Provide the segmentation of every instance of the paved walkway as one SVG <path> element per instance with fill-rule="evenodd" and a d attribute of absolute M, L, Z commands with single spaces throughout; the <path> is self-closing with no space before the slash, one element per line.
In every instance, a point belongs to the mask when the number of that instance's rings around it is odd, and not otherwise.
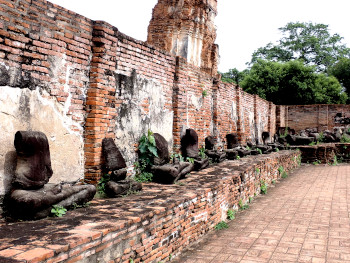
<path fill-rule="evenodd" d="M 309 165 L 297 170 L 287 178 L 278 183 L 275 187 L 269 188 L 266 196 L 262 196 L 253 201 L 248 210 L 238 213 L 235 220 L 231 221 L 227 230 L 213 231 L 199 243 L 195 244 L 179 258 L 171 262 L 194 263 L 271 262 L 350 262 L 350 165 L 327 166 L 321 165 Z"/>

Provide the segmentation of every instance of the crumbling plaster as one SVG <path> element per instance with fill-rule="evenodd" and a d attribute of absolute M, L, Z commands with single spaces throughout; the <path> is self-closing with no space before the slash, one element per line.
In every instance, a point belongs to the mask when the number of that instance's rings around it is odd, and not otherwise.
<path fill-rule="evenodd" d="M 173 143 L 173 111 L 168 110 L 166 106 L 166 97 L 168 97 L 163 88 L 156 80 L 149 80 L 137 75 L 135 71 L 130 77 L 123 75 L 117 74 L 117 92 L 116 96 L 123 102 L 117 110 L 116 124 L 115 129 L 115 142 L 127 162 L 127 166 L 131 166 L 136 160 L 135 148 L 133 146 L 140 138 L 141 134 L 146 134 L 150 130 L 155 133 L 160 133 L 167 141 L 169 145 L 169 151 L 172 151 Z"/>
<path fill-rule="evenodd" d="M 84 178 L 84 158 L 83 139 L 80 133 L 69 129 L 73 126 L 77 127 L 79 125 L 64 114 L 65 110 L 64 106 L 59 103 L 54 99 L 49 99 L 47 92 L 39 89 L 31 90 L 27 88 L 23 89 L 4 86 L 0 88 L 0 129 L 2 132 L 0 139 L 0 195 L 4 195 L 10 188 L 10 183 L 12 179 L 16 158 L 15 159 L 14 137 L 15 133 L 20 130 L 37 130 L 45 133 L 49 141 L 53 174 L 50 183 L 58 183 L 64 181 L 76 181 Z"/>

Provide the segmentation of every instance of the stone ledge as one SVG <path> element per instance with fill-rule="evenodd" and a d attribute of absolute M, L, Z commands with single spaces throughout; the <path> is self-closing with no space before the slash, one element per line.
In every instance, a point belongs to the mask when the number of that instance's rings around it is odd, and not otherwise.
<path fill-rule="evenodd" d="M 188 177 L 177 184 L 169 185 L 161 185 L 153 183 L 144 184 L 143 193 L 122 198 L 93 200 L 89 208 L 83 208 L 68 212 L 63 218 L 49 218 L 34 222 L 0 223 L 0 262 L 128 262 L 131 257 L 136 262 L 150 262 L 167 261 L 170 255 L 176 256 L 188 245 L 213 228 L 219 222 L 226 219 L 227 209 L 237 209 L 239 200 L 246 202 L 256 194 L 260 194 L 260 181 L 263 180 L 270 184 L 272 180 L 280 178 L 278 167 L 283 166 L 286 172 L 298 166 L 299 151 L 282 151 L 267 155 L 251 156 L 234 161 L 226 161 L 199 172 L 191 173 Z"/>

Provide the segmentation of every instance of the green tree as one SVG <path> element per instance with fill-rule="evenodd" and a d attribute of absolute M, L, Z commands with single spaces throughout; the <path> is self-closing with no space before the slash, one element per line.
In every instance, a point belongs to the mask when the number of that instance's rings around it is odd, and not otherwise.
<path fill-rule="evenodd" d="M 275 97 L 278 98 L 277 94 L 280 87 L 280 76 L 282 73 L 280 64 L 275 62 L 271 62 L 264 60 L 260 59 L 254 64 L 247 75 L 240 84 L 243 89 L 249 93 L 256 94 L 262 98 L 268 100 L 276 102 Z"/>
<path fill-rule="evenodd" d="M 328 30 L 328 26 L 329 25 L 297 22 L 296 23 L 290 22 L 285 26 L 278 29 L 283 33 L 284 37 L 280 39 L 277 45 L 270 43 L 266 46 L 259 49 L 253 53 L 251 63 L 254 64 L 259 59 L 263 59 L 273 61 L 286 62 L 292 60 L 302 60 L 308 65 L 315 65 L 318 72 L 325 71 L 342 57 L 350 58 L 350 49 L 340 42 L 344 39 L 337 34 L 331 35 Z"/>
<path fill-rule="evenodd" d="M 247 70 L 240 71 L 236 68 L 232 69 L 229 69 L 229 71 L 225 73 L 219 73 L 222 75 L 222 79 L 220 79 L 224 82 L 230 83 L 234 83 L 238 85 L 244 78 L 248 73 L 250 71 L 246 69 Z"/>
<path fill-rule="evenodd" d="M 322 73 L 315 73 L 314 66 L 310 66 L 304 65 L 302 61 L 298 60 L 294 60 L 283 63 L 259 59 L 252 67 L 248 74 L 240 84 L 243 89 L 249 93 L 256 94 L 265 99 L 273 102 L 279 105 L 298 105 L 320 103 L 331 104 L 345 103 L 347 96 L 342 90 L 340 83 L 333 77 L 329 77 Z"/>
<path fill-rule="evenodd" d="M 317 74 L 317 77 L 314 84 L 315 99 L 314 103 L 319 104 L 345 104 L 348 98 L 348 96 L 343 90 L 338 80 L 338 79 L 333 76 L 326 76 L 328 75 L 321 73 L 323 74 Z"/>
<path fill-rule="evenodd" d="M 350 59 L 348 58 L 342 58 L 334 65 L 329 69 L 329 74 L 330 74 L 336 77 L 342 85 L 346 92 L 348 96 L 348 102 L 350 103 L 349 98 L 350 100 Z"/>

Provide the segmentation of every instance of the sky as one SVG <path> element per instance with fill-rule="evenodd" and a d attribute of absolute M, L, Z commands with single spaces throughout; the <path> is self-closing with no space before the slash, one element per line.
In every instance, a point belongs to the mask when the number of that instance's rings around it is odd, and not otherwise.
<path fill-rule="evenodd" d="M 329 25 L 330 34 L 336 33 L 343 37 L 343 43 L 350 47 L 350 17 L 349 13 L 350 7 L 350 0 L 246 0 L 218 0 L 218 14 L 215 20 L 217 28 L 217 38 L 216 42 L 219 46 L 220 61 L 219 66 L 219 72 L 226 72 L 234 67 L 240 70 L 247 68 L 246 63 L 250 61 L 252 53 L 260 47 L 264 47 L 270 42 L 274 43 L 283 37 L 278 29 L 290 22 L 309 22 Z M 147 28 L 152 15 L 152 10 L 158 0 L 50 0 L 50 2 L 57 4 L 94 20 L 103 20 L 118 28 L 123 33 L 144 42 L 147 38 Z"/>

